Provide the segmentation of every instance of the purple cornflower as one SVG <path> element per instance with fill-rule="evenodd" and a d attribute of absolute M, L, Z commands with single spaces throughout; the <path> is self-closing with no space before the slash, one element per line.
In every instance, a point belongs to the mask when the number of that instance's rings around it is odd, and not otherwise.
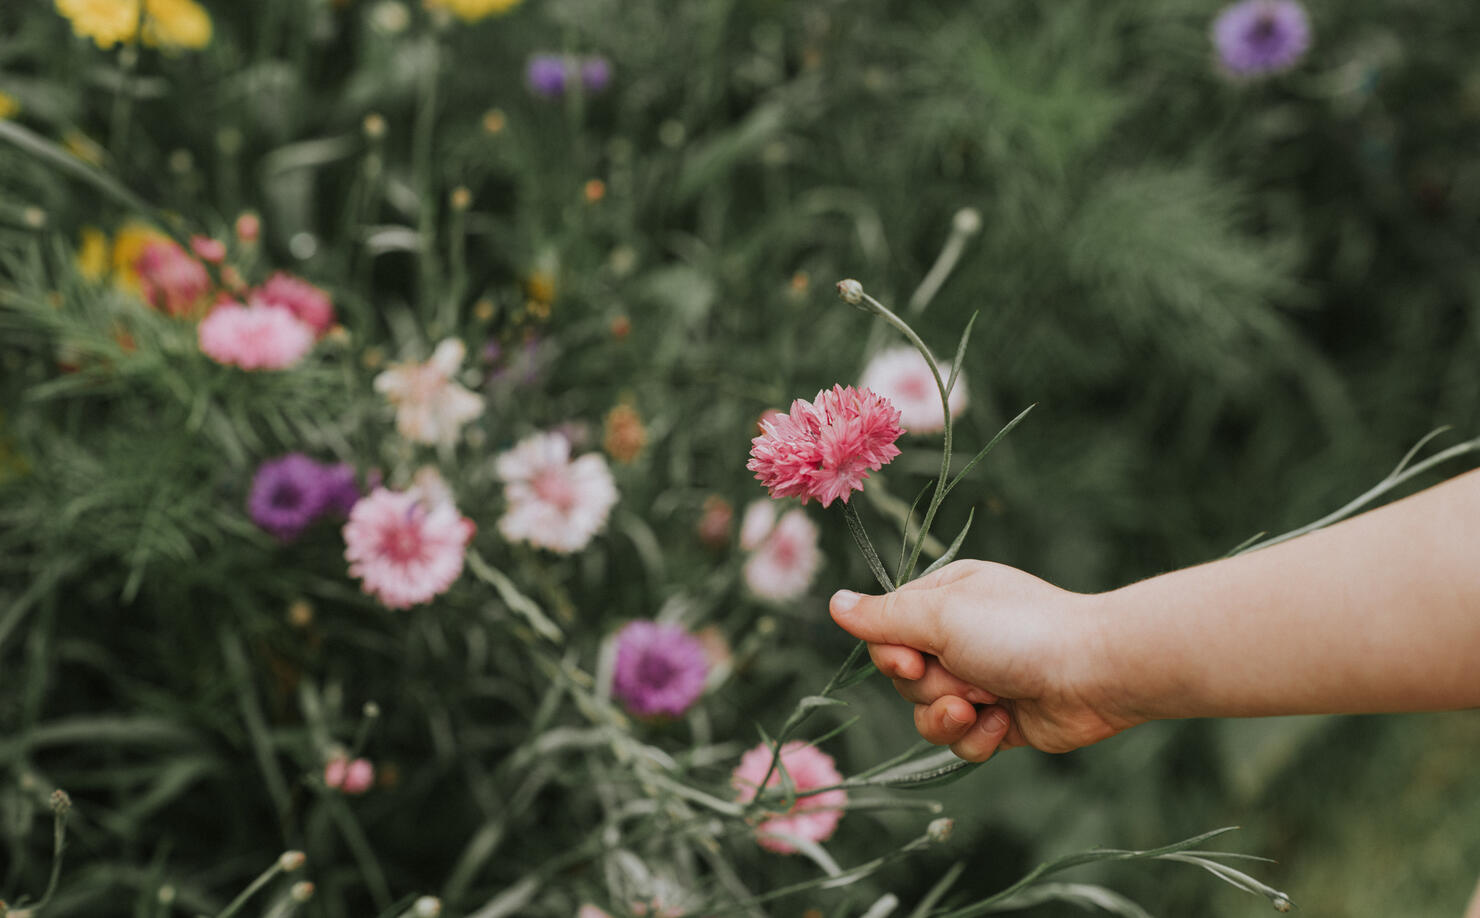
<path fill-rule="evenodd" d="M 1243 0 L 1224 9 L 1215 20 L 1212 29 L 1213 40 L 1220 60 L 1228 71 L 1237 76 L 1255 76 L 1283 71 L 1295 65 L 1308 49 L 1311 37 L 1309 19 L 1303 6 L 1295 0 Z"/>
<path fill-rule="evenodd" d="M 612 75 L 612 66 L 607 58 L 599 56 L 593 56 L 583 60 L 580 67 L 582 82 L 586 91 L 593 94 L 602 91 L 609 85 Z"/>
<path fill-rule="evenodd" d="M 354 481 L 354 469 L 346 464 L 332 465 L 321 464 L 301 453 L 292 453 L 262 463 L 255 473 L 247 503 L 249 514 L 260 527 L 284 541 L 292 541 L 317 518 L 330 512 L 346 513 L 359 496 Z"/>
<path fill-rule="evenodd" d="M 538 95 L 546 97 L 558 97 L 566 91 L 568 64 L 565 56 L 554 54 L 537 54 L 530 57 L 526 70 L 526 81 L 531 91 Z"/>
<path fill-rule="evenodd" d="M 641 717 L 663 715 L 675 718 L 688 709 L 702 693 L 707 679 L 709 666 L 702 643 L 679 626 L 647 621 L 634 621 L 623 627 L 617 636 L 617 652 L 612 687 L 613 695 L 623 702 L 630 712 Z"/>

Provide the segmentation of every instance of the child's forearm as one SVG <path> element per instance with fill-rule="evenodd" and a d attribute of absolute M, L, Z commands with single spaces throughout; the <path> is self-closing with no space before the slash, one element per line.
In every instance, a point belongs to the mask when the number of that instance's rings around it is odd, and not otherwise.
<path fill-rule="evenodd" d="M 1395 503 L 1303 537 L 1242 556 L 1167 574 L 1102 595 L 1100 648 L 1107 672 L 1123 674 L 1108 690 L 1121 693 L 1124 706 L 1152 718 L 1437 710 L 1480 706 L 1480 471 L 1475 471 Z"/>

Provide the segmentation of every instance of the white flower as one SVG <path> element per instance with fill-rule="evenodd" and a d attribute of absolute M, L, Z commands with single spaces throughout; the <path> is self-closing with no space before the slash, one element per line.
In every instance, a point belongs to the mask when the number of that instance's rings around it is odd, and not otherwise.
<path fill-rule="evenodd" d="M 933 375 L 923 356 L 912 347 L 900 347 L 879 352 L 865 368 L 860 385 L 888 399 L 901 414 L 900 424 L 908 432 L 918 434 L 941 432 L 944 428 L 939 392 Z M 967 389 L 963 373 L 957 379 L 948 400 L 951 417 L 957 418 L 967 405 Z M 949 382 L 950 364 L 937 362 L 937 366 L 942 382 Z"/>
<path fill-rule="evenodd" d="M 558 433 L 541 433 L 530 436 L 496 459 L 496 475 L 506 483 L 505 495 L 509 507 L 497 525 L 501 535 L 512 541 L 523 541 L 561 554 L 582 550 L 606 522 L 609 513 L 619 496 L 605 458 L 594 452 L 571 461 L 569 439 Z"/>
<path fill-rule="evenodd" d="M 397 409 L 397 431 L 412 442 L 451 445 L 456 442 L 462 426 L 483 412 L 483 399 L 452 380 L 465 358 L 465 345 L 459 339 L 446 339 L 440 343 L 426 363 L 397 363 L 377 376 L 374 385 Z"/>
<path fill-rule="evenodd" d="M 802 509 L 793 509 L 777 518 L 770 501 L 755 501 L 747 509 L 741 531 L 741 545 L 753 549 L 744 566 L 743 575 L 749 591 L 760 598 L 776 602 L 788 601 L 799 597 L 809 587 L 821 561 L 817 528 Z"/>

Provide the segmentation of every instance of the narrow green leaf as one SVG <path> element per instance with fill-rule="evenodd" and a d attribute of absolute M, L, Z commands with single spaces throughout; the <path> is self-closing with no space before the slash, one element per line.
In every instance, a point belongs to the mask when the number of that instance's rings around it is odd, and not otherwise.
<path fill-rule="evenodd" d="M 881 561 L 877 552 L 869 538 L 853 503 L 844 503 L 844 515 L 851 533 L 862 552 L 873 574 L 886 592 L 892 591 L 894 587 Z"/>
<path fill-rule="evenodd" d="M 997 433 L 987 445 L 982 448 L 956 477 L 952 479 L 945 489 L 947 495 L 997 444 L 1002 438 L 1014 428 L 1036 407 L 1036 402 L 1024 410 Z"/>
<path fill-rule="evenodd" d="M 952 562 L 956 557 L 972 524 L 974 517 L 974 507 L 969 511 L 968 519 L 958 535 L 946 551 L 922 572 L 922 577 L 930 574 Z"/>
<path fill-rule="evenodd" d="M 521 591 L 506 575 L 486 562 L 477 551 L 469 550 L 466 556 L 468 567 L 477 577 L 493 586 L 505 604 L 512 610 L 521 615 L 540 636 L 557 643 L 564 642 L 563 634 L 559 627 L 545 615 L 538 605 Z"/>
<path fill-rule="evenodd" d="M 974 325 L 979 315 L 980 310 L 976 310 L 971 316 L 959 342 L 946 386 L 947 397 L 951 393 L 959 377 L 964 356 Z"/>

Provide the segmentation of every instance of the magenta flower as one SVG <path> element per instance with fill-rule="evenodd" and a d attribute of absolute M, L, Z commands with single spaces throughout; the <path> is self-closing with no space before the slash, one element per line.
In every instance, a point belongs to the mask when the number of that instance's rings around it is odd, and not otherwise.
<path fill-rule="evenodd" d="M 1212 26 L 1212 37 L 1221 62 L 1233 74 L 1239 76 L 1254 76 L 1283 71 L 1293 67 L 1307 51 L 1311 37 L 1309 20 L 1304 7 L 1295 0 L 1243 0 L 1223 9 Z"/>
<path fill-rule="evenodd" d="M 664 716 L 679 717 L 702 695 L 708 674 L 709 665 L 702 642 L 679 626 L 648 621 L 634 621 L 623 627 L 617 636 L 617 651 L 612 688 L 613 695 L 621 701 L 631 713 L 640 717 Z"/>
<path fill-rule="evenodd" d="M 329 513 L 346 514 L 359 498 L 353 466 L 322 464 L 301 453 L 291 453 L 262 463 L 255 472 L 248 500 L 248 510 L 254 522 L 283 541 L 292 541 L 315 520 Z"/>
<path fill-rule="evenodd" d="M 283 308 L 311 327 L 317 337 L 322 337 L 332 325 L 335 317 L 332 302 L 325 291 L 301 279 L 284 272 L 277 272 L 249 295 L 249 302 Z"/>
<path fill-rule="evenodd" d="M 887 400 L 869 390 L 836 385 L 830 390 L 821 390 L 812 403 L 797 398 L 792 404 L 790 412 L 761 420 L 762 435 L 752 440 L 751 460 L 746 464 L 774 498 L 799 496 L 804 504 L 808 499 L 817 498 L 825 508 L 836 498 L 846 503 L 853 490 L 859 490 L 871 470 L 878 470 L 901 452 L 893 443 L 901 435 L 900 414 Z"/>
<path fill-rule="evenodd" d="M 795 853 L 798 848 L 786 836 L 819 842 L 831 837 L 841 817 L 848 795 L 841 787 L 805 796 L 798 796 L 793 806 L 785 812 L 772 814 L 756 828 L 756 838 L 761 847 L 779 853 Z M 841 783 L 842 779 L 831 756 L 797 740 L 782 745 L 780 762 L 766 783 L 767 788 L 780 786 L 782 765 L 798 793 Z M 756 797 L 760 783 L 770 768 L 773 753 L 769 745 L 763 743 L 745 753 L 730 779 L 740 803 L 747 803 Z"/>
<path fill-rule="evenodd" d="M 337 755 L 327 762 L 324 769 L 324 781 L 326 786 L 349 795 L 363 794 L 373 786 L 375 775 L 373 764 L 364 758 L 349 760 L 344 755 Z"/>
<path fill-rule="evenodd" d="M 379 487 L 355 505 L 343 530 L 350 575 L 361 579 L 364 592 L 378 597 L 388 608 L 399 609 L 422 603 L 446 591 L 462 572 L 466 546 L 476 530 L 473 522 L 461 516 L 452 503 L 434 500 L 417 488 L 403 493 Z"/>
<path fill-rule="evenodd" d="M 152 306 L 172 316 L 180 317 L 192 313 L 205 298 L 211 287 L 211 279 L 205 267 L 177 244 L 169 240 L 155 240 L 146 244 L 132 265 L 138 275 L 142 295 Z"/>

